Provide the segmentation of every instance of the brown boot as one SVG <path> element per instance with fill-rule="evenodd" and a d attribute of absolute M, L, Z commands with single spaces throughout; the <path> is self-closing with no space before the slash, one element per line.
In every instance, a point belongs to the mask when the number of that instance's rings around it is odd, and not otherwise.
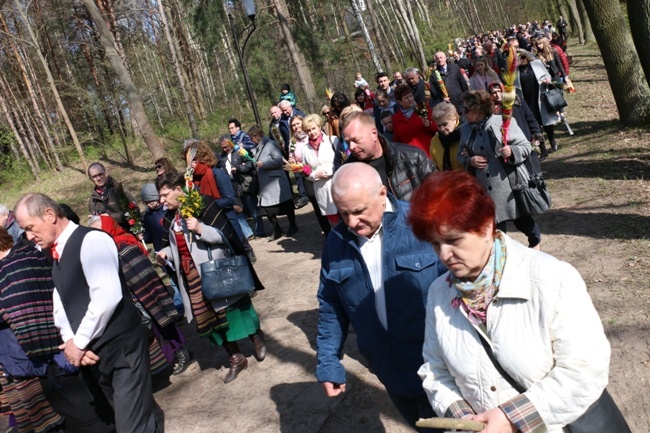
<path fill-rule="evenodd" d="M 257 333 L 249 337 L 254 343 L 255 352 L 254 356 L 257 361 L 260 362 L 264 360 L 266 355 L 267 350 L 266 346 L 263 332 L 260 330 L 258 330 Z"/>
<path fill-rule="evenodd" d="M 241 353 L 236 353 L 230 356 L 230 369 L 223 381 L 227 384 L 237 378 L 238 374 L 243 370 L 247 368 L 248 362 L 245 356 Z"/>

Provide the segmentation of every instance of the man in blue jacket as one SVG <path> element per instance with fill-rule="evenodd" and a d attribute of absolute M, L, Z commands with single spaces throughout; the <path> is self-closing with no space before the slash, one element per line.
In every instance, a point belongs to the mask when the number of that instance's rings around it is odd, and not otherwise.
<path fill-rule="evenodd" d="M 317 347 L 318 364 L 316 373 L 328 396 L 334 397 L 345 391 L 346 383 L 345 370 L 340 361 L 350 323 L 356 331 L 359 350 L 368 361 L 371 370 L 384 385 L 392 401 L 408 423 L 414 427 L 418 418 L 429 418 L 435 416 L 423 389 L 417 370 L 423 364 L 422 352 L 425 330 L 425 310 L 428 288 L 444 269 L 431 245 L 417 240 L 406 222 L 409 205 L 388 194 L 377 171 L 367 164 L 357 162 L 343 165 L 335 174 L 332 185 L 332 196 L 343 222 L 331 231 L 324 248 L 318 295 L 319 303 L 319 317 Z"/>

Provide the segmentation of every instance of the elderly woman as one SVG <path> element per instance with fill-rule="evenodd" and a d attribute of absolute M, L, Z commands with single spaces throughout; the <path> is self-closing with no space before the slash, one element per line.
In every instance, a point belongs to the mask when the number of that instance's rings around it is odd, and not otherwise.
<path fill-rule="evenodd" d="M 528 237 L 529 247 L 539 249 L 541 245 L 541 235 L 539 227 L 530 215 L 522 215 L 517 206 L 512 186 L 508 175 L 526 160 L 531 151 L 531 144 L 524 136 L 515 119 L 511 119 L 508 143 L 504 145 L 501 132 L 502 118 L 493 114 L 493 102 L 490 95 L 484 90 L 472 90 L 463 94 L 464 113 L 467 123 L 461 126 L 461 133 L 458 157 L 461 164 L 475 175 L 480 184 L 486 189 L 496 205 L 496 221 L 498 229 L 505 232 L 507 221 L 513 221 L 516 227 Z"/>
<path fill-rule="evenodd" d="M 195 217 L 182 218 L 180 211 L 182 197 L 186 196 L 184 188 L 186 184 L 183 174 L 169 173 L 156 181 L 161 201 L 169 210 L 164 222 L 166 236 L 163 240 L 164 248 L 158 252 L 158 260 L 161 264 L 172 260 L 183 300 L 185 315 L 189 323 L 196 318 L 196 329 L 200 336 L 207 337 L 212 345 L 224 346 L 230 357 L 230 369 L 223 381 L 228 383 L 235 379 L 240 372 L 248 367 L 248 361 L 239 348 L 237 341 L 247 337 L 253 341 L 255 348 L 255 356 L 258 361 L 264 360 L 266 349 L 258 316 L 254 309 L 249 295 L 245 295 L 210 301 L 203 296 L 201 285 L 201 264 L 210 260 L 209 256 L 216 260 L 226 256 L 226 242 L 229 241 L 236 255 L 245 255 L 245 248 L 230 221 L 213 197 L 203 196 L 203 205 L 199 215 Z M 249 266 L 255 282 L 255 290 L 264 289 L 249 260 Z"/>
<path fill-rule="evenodd" d="M 336 219 L 337 211 L 331 195 L 331 178 L 333 174 L 335 151 L 338 145 L 338 138 L 325 135 L 322 130 L 322 119 L 316 114 L 310 114 L 303 119 L 302 128 L 308 137 L 308 143 L 303 149 L 300 162 L 309 167 L 309 173 L 306 178 L 307 193 L 320 227 L 326 237 L 331 229 L 328 216 Z"/>
<path fill-rule="evenodd" d="M 445 103 L 440 103 L 432 108 L 432 119 L 436 124 L 438 131 L 431 140 L 430 149 L 431 158 L 439 170 L 463 169 L 462 165 L 459 161 L 457 156 L 460 139 L 460 118 L 454 105 Z"/>
<path fill-rule="evenodd" d="M 433 408 L 439 416 L 470 419 L 487 424 L 481 432 L 544 432 L 559 433 L 590 409 L 590 414 L 602 416 L 593 427 L 592 432 L 630 432 L 624 419 L 605 390 L 608 380 L 610 348 L 600 320 L 580 275 L 572 266 L 549 255 L 526 248 L 495 228 L 495 205 L 487 190 L 463 170 L 431 174 L 413 194 L 409 221 L 417 238 L 430 242 L 449 272 L 436 279 L 428 293 L 425 339 L 423 350 L 424 363 L 418 371 Z"/>
<path fill-rule="evenodd" d="M 259 189 L 258 204 L 266 214 L 274 229 L 273 234 L 269 237 L 269 241 L 274 241 L 285 235 L 279 224 L 277 216 L 283 214 L 287 216 L 290 225 L 286 235 L 291 237 L 299 230 L 296 224 L 294 204 L 292 200 L 291 186 L 288 179 L 283 170 L 283 159 L 279 144 L 269 138 L 264 136 L 262 127 L 254 124 L 247 133 L 256 145 L 252 152 L 256 161 Z"/>

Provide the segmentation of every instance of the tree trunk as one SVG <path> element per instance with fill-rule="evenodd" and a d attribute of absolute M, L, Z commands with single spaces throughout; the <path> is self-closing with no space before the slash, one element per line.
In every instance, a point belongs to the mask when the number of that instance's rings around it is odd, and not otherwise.
<path fill-rule="evenodd" d="M 604 61 L 609 81 L 616 103 L 622 123 L 628 126 L 648 125 L 650 121 L 650 88 L 644 76 L 638 55 L 634 47 L 624 16 L 617 0 L 583 0 Z"/>
<path fill-rule="evenodd" d="M 379 61 L 379 56 L 378 56 L 373 43 L 362 16 L 357 0 L 350 0 L 350 3 L 355 16 L 358 22 L 367 45 L 373 62 L 375 66 L 377 72 L 382 72 L 383 70 Z"/>
<path fill-rule="evenodd" d="M 596 42 L 591 25 L 591 24 L 587 15 L 583 0 L 576 0 L 576 2 L 579 12 L 583 26 L 584 38 L 584 42 L 587 43 L 592 44 Z"/>
<path fill-rule="evenodd" d="M 282 4 L 283 0 L 271 0 L 272 10 L 273 15 L 278 21 L 293 64 L 295 68 L 306 98 L 307 107 L 310 112 L 314 112 L 314 104 L 317 99 L 317 94 L 309 68 L 299 48 L 295 43 L 289 27 L 288 21 L 285 12 L 286 8 L 286 4 Z"/>
<path fill-rule="evenodd" d="M 650 8 L 650 0 L 627 0 L 628 14 L 631 32 L 647 82 L 650 86 Z"/>
<path fill-rule="evenodd" d="M 389 54 L 382 36 L 377 17 L 374 10 L 373 0 L 365 0 L 368 11 L 370 16 L 376 43 L 385 65 L 388 72 L 392 71 L 392 67 Z"/>
<path fill-rule="evenodd" d="M 38 171 L 36 167 L 30 157 L 27 151 L 25 144 L 9 111 L 6 104 L 5 99 L 1 92 L 2 86 L 2 82 L 0 82 L 0 107 L 6 120 L 14 134 L 15 138 L 18 143 L 20 151 L 27 163 L 34 178 L 38 180 Z"/>
<path fill-rule="evenodd" d="M 82 0 L 96 25 L 99 35 L 101 44 L 126 94 L 127 99 L 131 105 L 132 115 L 137 123 L 144 140 L 154 159 L 165 157 L 164 149 L 150 124 L 141 99 L 131 77 L 115 47 L 113 35 L 107 25 L 100 11 L 93 0 Z"/>
<path fill-rule="evenodd" d="M 187 87 L 176 52 L 175 45 L 172 39 L 172 37 L 167 20 L 167 15 L 162 0 L 158 0 L 158 8 L 162 23 L 169 47 L 173 62 L 183 97 L 193 138 L 199 138 L 199 132 L 194 113 L 194 109 L 190 100 L 190 96 Z"/>
<path fill-rule="evenodd" d="M 349 30 L 345 16 L 345 8 L 340 8 L 341 19 L 343 30 L 343 34 L 349 57 L 354 63 L 355 67 L 355 71 L 360 71 L 360 66 L 356 55 L 355 54 L 350 41 L 350 34 Z M 336 13 L 333 4 L 331 4 L 332 8 L 332 12 L 335 17 Z"/>
<path fill-rule="evenodd" d="M 58 109 L 66 124 L 77 149 L 85 171 L 86 167 L 86 161 L 76 132 L 71 123 L 60 96 L 50 69 L 41 49 L 40 42 L 36 36 L 19 0 L 14 0 L 14 7 L 24 22 L 39 59 L 44 69 Z M 45 135 L 47 144 L 50 148 L 56 162 L 56 169 L 63 172 L 63 166 L 48 131 L 47 124 L 35 100 L 34 102 L 34 110 Z M 30 93 L 34 95 L 34 90 L 29 82 L 26 78 L 26 83 L 30 88 Z M 24 66 L 21 61 L 21 65 L 25 74 Z"/>
<path fill-rule="evenodd" d="M 405 2 L 406 4 L 406 9 L 408 16 L 408 20 L 410 21 L 413 33 L 413 39 L 415 44 L 416 52 L 418 53 L 419 59 L 422 65 L 421 71 L 426 70 L 427 65 L 427 61 L 423 46 L 420 37 L 418 28 L 415 19 L 412 8 L 411 2 L 410 0 Z"/>
<path fill-rule="evenodd" d="M 585 44 L 582 22 L 578 9 L 576 2 L 576 0 L 567 0 L 567 4 L 568 4 L 571 16 L 571 22 L 575 23 L 576 27 L 577 28 L 573 29 L 577 31 L 580 44 Z"/>

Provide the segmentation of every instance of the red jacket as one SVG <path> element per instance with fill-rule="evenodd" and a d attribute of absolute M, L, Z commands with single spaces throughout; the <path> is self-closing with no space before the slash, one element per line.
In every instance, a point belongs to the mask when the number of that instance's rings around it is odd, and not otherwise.
<path fill-rule="evenodd" d="M 551 42 L 551 46 L 554 48 L 557 53 L 560 60 L 565 71 L 567 76 L 569 75 L 569 64 L 568 59 L 565 53 L 562 49 L 560 45 L 555 44 Z"/>
<path fill-rule="evenodd" d="M 424 127 L 422 118 L 415 111 L 408 120 L 398 107 L 393 117 L 393 129 L 394 133 L 393 138 L 394 142 L 409 144 L 424 151 L 428 158 L 431 159 L 429 150 L 432 138 L 438 130 L 436 125 L 431 118 L 431 111 L 429 108 L 427 118 L 430 124 L 428 128 Z"/>

